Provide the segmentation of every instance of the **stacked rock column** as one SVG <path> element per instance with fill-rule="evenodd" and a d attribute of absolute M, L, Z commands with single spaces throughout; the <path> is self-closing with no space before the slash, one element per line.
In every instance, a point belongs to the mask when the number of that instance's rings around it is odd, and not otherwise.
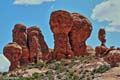
<path fill-rule="evenodd" d="M 71 15 L 73 19 L 73 25 L 71 30 L 69 34 L 70 41 L 72 48 L 73 51 L 75 56 L 83 56 L 88 55 L 86 51 L 86 41 L 90 36 L 92 30 L 92 26 L 90 22 L 87 18 L 80 14 L 76 13 L 71 13 Z"/>
<path fill-rule="evenodd" d="M 20 65 L 22 66 L 26 66 L 29 62 L 29 50 L 27 44 L 27 30 L 26 32 L 27 29 L 25 28 L 27 27 L 22 24 L 17 24 L 14 26 L 13 33 L 13 42 L 15 42 L 21 46 L 22 48 L 22 55 L 20 61 Z"/>
<path fill-rule="evenodd" d="M 40 29 L 38 27 L 34 26 L 33 26 L 27 29 L 28 38 L 28 42 L 30 51 L 30 61 L 32 62 L 36 62 L 40 59 L 44 58 L 42 57 L 44 56 L 48 54 L 49 54 L 49 50 L 47 45 L 42 34 Z"/>
<path fill-rule="evenodd" d="M 106 44 L 105 46 L 106 40 L 105 36 L 106 34 L 105 29 L 101 28 L 98 33 L 98 39 L 100 40 L 101 44 L 101 46 L 96 46 L 95 50 L 96 52 L 96 56 L 102 56 L 106 53 L 107 49 Z"/>
<path fill-rule="evenodd" d="M 98 33 L 98 37 L 101 42 L 101 46 L 105 46 L 106 40 L 105 36 L 106 34 L 105 29 L 101 28 Z"/>
<path fill-rule="evenodd" d="M 72 27 L 73 23 L 72 18 L 69 12 L 61 10 L 56 11 L 52 12 L 51 16 L 50 17 L 50 23 L 51 29 L 54 34 L 54 58 L 60 60 L 58 59 L 67 58 L 72 58 L 74 55 L 71 49 L 71 47 L 69 41 L 68 33 L 69 33 Z"/>

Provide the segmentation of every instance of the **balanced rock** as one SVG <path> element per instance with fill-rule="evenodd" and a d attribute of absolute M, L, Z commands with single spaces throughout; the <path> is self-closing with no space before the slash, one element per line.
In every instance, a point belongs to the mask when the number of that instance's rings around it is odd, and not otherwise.
<path fill-rule="evenodd" d="M 43 58 L 45 54 L 46 55 L 49 54 L 49 50 L 47 45 L 44 39 L 44 36 L 43 36 L 41 31 L 38 27 L 34 26 L 31 27 L 27 29 L 28 39 L 28 43 L 30 51 L 30 60 L 31 62 L 35 62 L 39 59 Z"/>
<path fill-rule="evenodd" d="M 17 24 L 14 26 L 13 33 L 13 42 L 15 42 L 21 46 L 22 48 L 22 56 L 20 60 L 20 65 L 22 66 L 26 66 L 29 62 L 29 50 L 27 44 L 27 29 L 25 25 L 21 24 Z"/>
<path fill-rule="evenodd" d="M 84 16 L 80 14 L 76 13 L 71 13 L 71 14 L 73 21 L 73 25 L 71 30 L 69 34 L 70 41 L 72 48 L 73 51 L 75 56 L 83 56 L 88 55 L 86 51 L 86 40 L 89 38 L 92 31 L 92 25 L 88 19 Z"/>
<path fill-rule="evenodd" d="M 15 69 L 16 68 L 20 65 L 19 62 L 21 58 L 22 54 L 22 47 L 15 42 L 11 43 L 10 43 L 5 46 L 3 50 L 4 57 L 5 56 L 6 56 L 10 62 L 11 64 L 9 69 L 10 71 Z"/>
<path fill-rule="evenodd" d="M 70 46 L 69 40 L 68 33 L 71 31 L 73 23 L 73 20 L 69 12 L 61 10 L 56 11 L 52 12 L 51 16 L 50 17 L 50 27 L 52 31 L 54 34 L 54 45 L 55 43 L 54 48 L 54 58 L 58 59 L 65 58 L 72 58 L 74 54 L 73 53 L 71 49 L 71 44 Z"/>
<path fill-rule="evenodd" d="M 98 33 L 98 38 L 101 42 L 101 46 L 97 46 L 95 49 L 96 53 L 96 56 L 104 56 L 102 55 L 106 54 L 107 48 L 105 44 L 106 42 L 105 34 L 106 35 L 105 29 L 101 28 Z"/>
<path fill-rule="evenodd" d="M 101 46 L 105 46 L 106 40 L 105 36 L 106 34 L 105 29 L 101 28 L 98 33 L 98 37 L 101 42 Z"/>

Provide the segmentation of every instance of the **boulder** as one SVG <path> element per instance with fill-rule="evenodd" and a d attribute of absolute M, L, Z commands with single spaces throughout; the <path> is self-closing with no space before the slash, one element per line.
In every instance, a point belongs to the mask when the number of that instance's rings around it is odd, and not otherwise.
<path fill-rule="evenodd" d="M 97 46 L 95 49 L 96 54 L 95 55 L 99 57 L 102 57 L 105 53 L 107 50 L 108 49 L 104 46 Z"/>
<path fill-rule="evenodd" d="M 61 10 L 56 11 L 52 12 L 50 18 L 50 20 L 49 24 L 50 22 L 50 27 L 52 31 L 54 34 L 54 45 L 55 43 L 54 48 L 54 58 L 58 59 L 65 58 L 72 58 L 74 55 L 71 49 L 71 44 L 70 46 L 68 34 L 72 28 L 73 22 L 72 18 L 69 12 Z"/>
<path fill-rule="evenodd" d="M 9 43 L 4 47 L 3 51 L 4 57 L 5 55 L 10 62 L 11 63 L 10 68 L 9 71 L 10 69 L 10 71 L 15 69 L 16 68 L 21 64 L 19 64 L 22 54 L 22 47 L 15 42 L 11 42 L 13 43 Z"/>
<path fill-rule="evenodd" d="M 72 48 L 73 51 L 75 56 L 83 56 L 88 55 L 86 51 L 86 46 L 87 48 L 86 44 L 86 40 L 89 38 L 92 31 L 92 25 L 88 19 L 84 16 L 78 13 L 71 13 L 71 18 L 72 16 L 73 22 L 72 29 L 70 30 L 69 37 Z"/>
<path fill-rule="evenodd" d="M 22 56 L 20 60 L 20 65 L 22 66 L 26 66 L 29 62 L 29 50 L 27 44 L 27 30 L 26 32 L 27 29 L 25 25 L 21 24 L 17 24 L 14 26 L 13 33 L 13 42 L 15 42 L 21 46 L 22 48 Z"/>

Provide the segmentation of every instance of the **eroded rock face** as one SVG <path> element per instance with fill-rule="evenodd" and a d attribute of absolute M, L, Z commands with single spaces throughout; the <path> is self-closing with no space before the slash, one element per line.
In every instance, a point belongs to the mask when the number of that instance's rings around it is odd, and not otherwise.
<path fill-rule="evenodd" d="M 17 24 L 14 26 L 13 33 L 13 42 L 15 42 L 19 44 L 21 46 L 27 46 L 27 37 L 26 26 L 22 24 Z"/>
<path fill-rule="evenodd" d="M 3 54 L 7 57 L 11 64 L 10 67 L 9 71 L 10 69 L 10 71 L 15 69 L 16 68 L 20 65 L 19 62 L 21 58 L 22 54 L 22 47 L 15 42 L 11 43 L 10 43 L 5 46 L 3 50 Z"/>
<path fill-rule="evenodd" d="M 111 50 L 109 51 L 107 56 L 104 58 L 107 62 L 111 64 L 112 68 L 113 67 L 117 66 L 117 63 L 120 62 L 120 50 L 114 49 L 116 50 Z"/>
<path fill-rule="evenodd" d="M 107 49 L 105 46 L 98 46 L 95 48 L 96 56 L 101 57 L 103 56 Z"/>
<path fill-rule="evenodd" d="M 92 30 L 92 26 L 90 22 L 87 18 L 80 14 L 76 13 L 72 13 L 71 15 L 73 20 L 73 25 L 71 30 L 69 34 L 70 41 L 72 48 L 73 51 L 75 56 L 83 56 L 87 55 L 86 48 L 86 41 L 90 36 Z"/>
<path fill-rule="evenodd" d="M 26 66 L 29 62 L 29 50 L 27 44 L 27 30 L 26 32 L 27 29 L 25 25 L 21 24 L 17 24 L 14 26 L 13 33 L 13 42 L 15 42 L 21 46 L 22 48 L 22 55 L 20 61 L 20 65 L 22 66 Z"/>
<path fill-rule="evenodd" d="M 28 38 L 28 42 L 30 51 L 30 61 L 32 62 L 36 62 L 37 60 L 42 58 L 42 54 L 43 56 L 49 54 L 49 50 L 47 45 L 42 34 L 40 29 L 38 27 L 34 26 L 33 26 L 27 29 Z"/>
<path fill-rule="evenodd" d="M 73 20 L 69 12 L 61 10 L 56 11 L 52 12 L 52 13 L 50 17 L 50 27 L 52 31 L 54 34 L 54 45 L 55 43 L 54 50 L 54 58 L 58 59 L 65 58 L 72 58 L 73 57 L 73 53 L 71 49 L 71 46 L 70 46 L 68 34 L 72 28 L 73 22 Z"/>

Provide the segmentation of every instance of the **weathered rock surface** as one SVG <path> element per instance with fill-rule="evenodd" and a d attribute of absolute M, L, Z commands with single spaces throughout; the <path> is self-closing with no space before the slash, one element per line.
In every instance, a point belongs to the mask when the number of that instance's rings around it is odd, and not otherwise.
<path fill-rule="evenodd" d="M 106 34 L 105 29 L 101 28 L 98 33 L 98 37 L 101 42 L 101 46 L 105 46 L 106 40 L 105 36 Z"/>
<path fill-rule="evenodd" d="M 52 12 L 52 13 L 50 17 L 50 27 L 51 29 L 54 34 L 54 45 L 55 43 L 54 50 L 54 56 L 55 54 L 54 58 L 58 59 L 65 58 L 72 58 L 73 57 L 73 53 L 71 49 L 71 46 L 70 46 L 68 34 L 72 28 L 73 22 L 72 18 L 69 12 L 61 10 L 56 11 Z"/>
<path fill-rule="evenodd" d="M 22 55 L 20 61 L 20 65 L 22 66 L 26 66 L 29 62 L 29 50 L 27 44 L 27 33 L 26 29 L 27 29 L 25 25 L 21 24 L 17 24 L 14 26 L 13 33 L 13 42 L 15 42 L 21 46 L 22 48 Z"/>
<path fill-rule="evenodd" d="M 22 47 L 15 42 L 11 43 L 10 43 L 5 46 L 3 50 L 3 54 L 7 57 L 10 62 L 11 62 L 10 69 L 9 68 L 10 71 L 13 70 L 19 66 L 19 64 L 22 54 Z"/>
<path fill-rule="evenodd" d="M 95 55 L 95 53 L 96 53 L 94 48 L 92 46 L 88 45 L 87 46 L 86 50 L 87 54 L 90 54 Z"/>
<path fill-rule="evenodd" d="M 35 61 L 41 58 L 43 57 L 41 56 L 45 57 L 48 53 L 49 55 L 49 50 L 47 45 L 45 41 L 41 31 L 38 27 L 34 26 L 33 26 L 27 29 L 28 38 L 28 42 L 30 51 L 30 61 L 33 62 L 37 62 Z"/>
<path fill-rule="evenodd" d="M 100 56 L 103 56 L 107 49 L 105 46 L 98 46 L 95 48 L 96 56 L 102 57 Z"/>
<path fill-rule="evenodd" d="M 95 49 L 96 53 L 96 56 L 102 56 L 106 53 L 107 49 L 106 44 L 105 46 L 106 40 L 105 36 L 106 34 L 105 29 L 101 28 L 98 33 L 98 38 L 101 42 L 101 46 L 97 46 Z"/>
<path fill-rule="evenodd" d="M 120 62 L 120 50 L 114 49 L 116 50 L 111 50 L 107 53 L 107 57 L 106 55 L 104 59 L 110 64 L 112 65 L 110 66 L 114 66 L 112 67 L 117 66 L 119 65 L 116 63 Z"/>
<path fill-rule="evenodd" d="M 70 41 L 72 48 L 73 51 L 75 56 L 83 56 L 87 55 L 86 48 L 86 41 L 90 36 L 92 29 L 92 25 L 88 19 L 84 16 L 80 14 L 76 13 L 72 13 L 71 15 L 73 20 L 73 25 L 71 30 L 69 34 Z"/>

